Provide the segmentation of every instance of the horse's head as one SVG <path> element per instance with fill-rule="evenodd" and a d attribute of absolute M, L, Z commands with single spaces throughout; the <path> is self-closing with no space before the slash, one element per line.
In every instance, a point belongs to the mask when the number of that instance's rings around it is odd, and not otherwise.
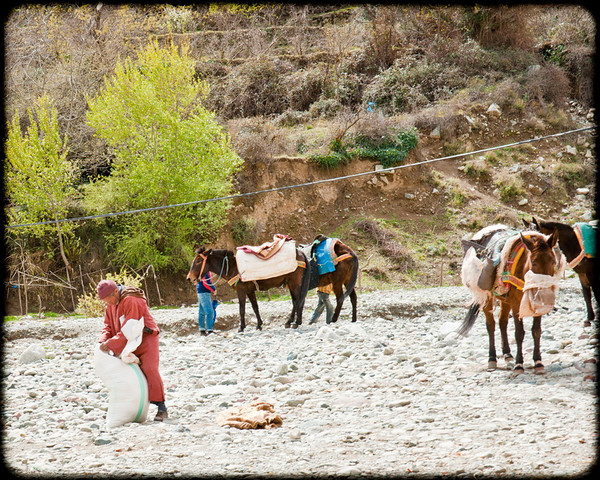
<path fill-rule="evenodd" d="M 528 265 L 532 272 L 536 274 L 547 275 L 553 276 L 556 272 L 557 260 L 554 248 L 558 239 L 558 234 L 557 230 L 553 230 L 551 234 L 547 237 L 540 235 L 532 235 L 529 239 L 521 234 L 521 238 L 525 246 L 529 252 L 529 258 Z"/>
<path fill-rule="evenodd" d="M 198 282 L 199 278 L 201 278 L 205 273 L 206 260 L 213 250 L 209 249 L 207 250 L 203 247 L 197 247 L 195 251 L 196 255 L 193 260 L 190 269 L 186 278 L 188 280 L 195 286 Z"/>
<path fill-rule="evenodd" d="M 532 217 L 531 221 L 528 221 L 524 219 L 522 219 L 524 225 L 526 229 L 540 231 L 540 232 L 548 234 L 549 233 L 553 233 L 550 231 L 546 232 L 542 232 L 542 230 L 539 222 L 533 217 Z"/>
<path fill-rule="evenodd" d="M 529 253 L 524 269 L 524 277 L 523 294 L 519 308 L 519 314 L 521 318 L 528 316 L 540 316 L 550 312 L 554 306 L 558 287 L 559 279 L 556 275 L 558 261 L 554 251 L 558 238 L 558 230 L 554 230 L 548 237 L 541 235 L 533 235 L 528 239 L 521 234 L 521 238 Z"/>

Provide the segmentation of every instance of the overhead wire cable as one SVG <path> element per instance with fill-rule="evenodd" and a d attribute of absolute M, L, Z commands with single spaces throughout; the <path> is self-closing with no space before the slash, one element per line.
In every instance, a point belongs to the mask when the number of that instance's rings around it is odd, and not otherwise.
<path fill-rule="evenodd" d="M 595 129 L 595 126 L 590 126 L 577 129 L 519 141 L 503 145 L 490 147 L 468 152 L 451 155 L 418 162 L 352 174 L 297 184 L 278 187 L 250 192 L 234 194 L 219 197 L 167 205 L 124 211 L 70 218 L 23 224 L 6 225 L 5 228 L 19 228 L 43 225 L 89 220 L 96 219 L 161 210 L 171 208 L 181 207 L 226 200 L 231 200 L 244 197 L 274 192 L 315 185 L 354 178 L 369 175 L 385 173 L 405 168 L 419 166 L 441 161 L 479 154 L 492 151 L 559 137 L 566 135 L 578 133 Z"/>

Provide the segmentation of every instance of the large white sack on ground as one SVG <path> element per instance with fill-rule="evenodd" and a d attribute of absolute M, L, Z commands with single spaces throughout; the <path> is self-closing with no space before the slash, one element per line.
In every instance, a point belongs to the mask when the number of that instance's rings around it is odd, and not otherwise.
<path fill-rule="evenodd" d="M 106 423 L 107 428 L 114 428 L 129 422 L 142 422 L 146 421 L 149 404 L 147 379 L 137 364 L 127 364 L 117 357 L 101 352 L 99 343 L 94 350 L 94 369 L 109 390 L 109 403 L 107 412 Z"/>

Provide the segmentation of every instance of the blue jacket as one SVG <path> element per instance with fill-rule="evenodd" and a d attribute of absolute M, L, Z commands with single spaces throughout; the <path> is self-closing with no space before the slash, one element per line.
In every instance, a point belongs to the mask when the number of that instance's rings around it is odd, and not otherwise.
<path fill-rule="evenodd" d="M 215 291 L 215 287 L 213 283 L 212 282 L 211 274 L 207 273 L 196 285 L 197 289 L 197 293 L 211 293 Z"/>

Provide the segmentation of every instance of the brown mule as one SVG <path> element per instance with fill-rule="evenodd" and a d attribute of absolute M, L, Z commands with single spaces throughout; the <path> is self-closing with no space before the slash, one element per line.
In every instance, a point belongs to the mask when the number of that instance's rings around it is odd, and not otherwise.
<path fill-rule="evenodd" d="M 531 278 L 546 280 L 557 285 L 557 259 L 554 248 L 558 239 L 558 233 L 554 232 L 548 236 L 535 232 L 519 233 L 510 239 L 512 244 L 508 257 L 514 259 L 510 274 L 505 274 L 501 277 L 505 286 L 509 286 L 508 291 L 501 295 L 494 295 L 492 290 L 480 290 L 471 282 L 465 280 L 468 260 L 463 262 L 463 282 L 471 291 L 475 299 L 458 331 L 464 335 L 472 328 L 480 308 L 484 312 L 489 341 L 488 369 L 493 370 L 497 365 L 495 342 L 495 322 L 493 311 L 495 301 L 500 303 L 499 323 L 502 341 L 502 349 L 506 362 L 513 363 L 507 333 L 508 319 L 511 311 L 514 319 L 517 350 L 514 373 L 523 373 L 523 346 L 524 334 L 522 303 L 524 290 L 529 290 L 527 280 Z M 542 314 L 534 311 L 533 318 L 532 334 L 534 342 L 533 360 L 535 373 L 544 373 L 540 349 L 541 326 Z M 544 313 L 553 307 L 554 294 L 548 296 L 553 305 L 545 305 Z M 547 293 L 543 288 L 536 288 L 535 295 Z"/>

